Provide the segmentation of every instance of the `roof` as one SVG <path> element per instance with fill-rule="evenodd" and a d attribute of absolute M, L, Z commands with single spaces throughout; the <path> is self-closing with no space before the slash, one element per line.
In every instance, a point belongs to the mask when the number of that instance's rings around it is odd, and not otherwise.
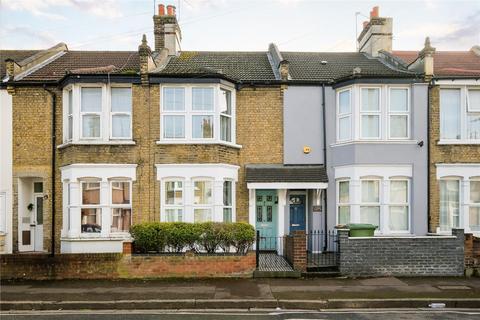
<path fill-rule="evenodd" d="M 41 51 L 39 50 L 0 50 L 0 78 L 3 78 L 6 74 L 6 69 L 5 60 L 9 59 L 13 59 L 14 61 L 19 62 L 34 55 L 39 52 Z"/>
<path fill-rule="evenodd" d="M 322 165 L 296 165 L 298 166 L 277 164 L 273 165 L 269 164 L 259 164 L 255 165 L 246 165 L 246 182 L 249 183 L 294 182 L 304 182 L 327 183 L 328 179 L 325 167 Z"/>
<path fill-rule="evenodd" d="M 461 77 L 476 76 L 480 76 L 480 56 L 476 54 L 472 49 L 468 51 L 437 51 L 433 54 L 434 62 L 434 75 L 442 77 L 457 76 Z M 402 60 L 408 65 L 414 62 L 418 57 L 418 51 L 393 51 L 392 54 Z"/>
<path fill-rule="evenodd" d="M 353 69 L 357 67 L 361 69 L 360 75 L 371 77 L 413 77 L 412 73 L 394 69 L 386 65 L 378 59 L 369 57 L 363 53 L 353 52 L 282 52 L 283 58 L 290 62 L 289 70 L 292 80 L 334 81 L 348 77 L 353 74 Z M 326 61 L 326 64 L 322 64 L 322 61 Z"/>
<path fill-rule="evenodd" d="M 222 52 L 200 51 L 182 51 L 178 57 L 172 57 L 164 68 L 156 74 L 169 76 L 174 75 L 220 75 L 233 80 L 247 81 L 260 80 L 276 80 L 266 52 Z"/>
<path fill-rule="evenodd" d="M 62 79 L 66 73 L 99 74 L 105 74 L 109 73 L 116 74 L 130 74 L 139 72 L 139 57 L 137 51 L 67 51 L 66 53 L 32 73 L 23 78 L 22 81 L 54 81 Z"/>

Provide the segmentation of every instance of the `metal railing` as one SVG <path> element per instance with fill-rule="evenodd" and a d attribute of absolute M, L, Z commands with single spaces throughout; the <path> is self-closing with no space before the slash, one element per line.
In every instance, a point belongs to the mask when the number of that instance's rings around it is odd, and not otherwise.
<path fill-rule="evenodd" d="M 338 236 L 336 231 L 328 231 L 326 232 L 322 230 L 311 230 L 306 234 L 307 242 L 307 266 L 311 268 L 316 267 L 333 267 L 338 266 L 339 260 L 339 247 Z"/>

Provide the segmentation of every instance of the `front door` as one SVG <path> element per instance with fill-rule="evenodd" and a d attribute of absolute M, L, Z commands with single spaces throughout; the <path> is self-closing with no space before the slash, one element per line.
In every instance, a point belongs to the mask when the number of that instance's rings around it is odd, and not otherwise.
<path fill-rule="evenodd" d="M 34 238 L 34 250 L 37 251 L 43 251 L 43 212 L 44 210 L 43 205 L 43 201 L 44 199 L 43 194 L 35 194 L 34 199 L 35 206 L 34 211 Z"/>
<path fill-rule="evenodd" d="M 26 199 L 29 199 L 23 208 L 19 211 L 19 251 L 43 251 L 43 220 L 44 206 L 43 183 L 39 181 L 33 181 L 35 182 L 26 183 L 24 192 L 25 192 Z"/>
<path fill-rule="evenodd" d="M 266 250 L 273 250 L 277 248 L 277 214 L 278 198 L 276 190 L 256 190 L 256 229 L 260 231 L 260 248 Z"/>
<path fill-rule="evenodd" d="M 290 207 L 290 232 L 301 230 L 306 230 L 306 222 L 305 199 L 305 195 L 290 195 L 289 201 Z"/>

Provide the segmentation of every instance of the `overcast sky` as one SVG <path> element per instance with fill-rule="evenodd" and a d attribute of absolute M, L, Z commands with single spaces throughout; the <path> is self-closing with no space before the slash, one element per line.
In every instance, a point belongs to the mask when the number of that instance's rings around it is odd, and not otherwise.
<path fill-rule="evenodd" d="M 265 51 L 269 43 L 274 42 L 284 51 L 355 51 L 355 40 L 356 24 L 361 31 L 361 24 L 373 6 L 380 5 L 380 16 L 393 17 L 393 49 L 398 50 L 418 50 L 422 48 L 425 36 L 430 36 L 434 47 L 438 50 L 467 50 L 480 43 L 480 1 L 443 1 L 435 0 L 413 1 L 330 1 L 308 0 L 109 0 L 0 0 L 0 49 L 36 49 L 49 47 L 59 42 L 66 42 L 70 50 L 137 50 L 142 34 L 146 33 L 149 44 L 153 49 L 153 26 L 152 17 L 155 5 L 160 3 L 176 5 L 182 31 L 182 50 L 220 50 L 224 51 L 259 50 Z M 356 11 L 361 13 L 356 22 Z"/>

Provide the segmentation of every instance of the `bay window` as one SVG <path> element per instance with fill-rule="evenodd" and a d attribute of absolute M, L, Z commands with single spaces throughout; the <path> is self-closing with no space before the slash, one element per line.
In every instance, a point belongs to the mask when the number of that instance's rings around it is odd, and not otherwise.
<path fill-rule="evenodd" d="M 336 125 L 337 128 L 336 133 L 338 143 L 345 143 L 351 141 L 366 141 L 377 140 L 381 141 L 392 140 L 406 140 L 410 139 L 410 125 L 411 119 L 410 114 L 411 110 L 410 103 L 410 87 L 403 85 L 379 85 L 369 86 L 358 84 L 345 88 L 341 88 L 337 90 Z"/>
<path fill-rule="evenodd" d="M 445 143 L 480 143 L 480 89 L 476 87 L 460 86 L 443 86 L 440 90 L 440 144 Z"/>
<path fill-rule="evenodd" d="M 226 164 L 157 164 L 157 177 L 160 182 L 160 193 L 161 197 L 160 220 L 168 222 L 182 221 L 185 222 L 204 222 L 208 221 L 229 222 L 235 222 L 235 183 L 238 177 L 238 166 Z"/>
<path fill-rule="evenodd" d="M 104 143 L 129 143 L 132 138 L 132 106 L 131 87 L 127 86 L 98 84 L 75 84 L 64 88 L 63 101 L 64 106 L 63 110 L 63 139 L 64 143 L 89 143 L 93 144 Z"/>
<path fill-rule="evenodd" d="M 471 231 L 480 232 L 480 179 L 476 180 L 470 180 L 470 193 L 469 214 L 469 225 Z"/>
<path fill-rule="evenodd" d="M 235 129 L 234 122 L 235 118 L 234 99 L 233 90 L 221 85 L 183 85 L 175 86 L 168 85 L 162 86 L 161 93 L 161 136 L 159 144 L 168 143 L 222 143 L 235 144 Z"/>

